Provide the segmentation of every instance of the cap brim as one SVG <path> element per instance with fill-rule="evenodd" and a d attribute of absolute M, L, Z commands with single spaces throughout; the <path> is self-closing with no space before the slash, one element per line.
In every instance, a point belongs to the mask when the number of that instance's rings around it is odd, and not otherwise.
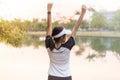
<path fill-rule="evenodd" d="M 71 34 L 71 30 L 68 30 L 64 28 L 60 33 L 52 37 L 57 38 L 63 36 L 65 34 Z"/>

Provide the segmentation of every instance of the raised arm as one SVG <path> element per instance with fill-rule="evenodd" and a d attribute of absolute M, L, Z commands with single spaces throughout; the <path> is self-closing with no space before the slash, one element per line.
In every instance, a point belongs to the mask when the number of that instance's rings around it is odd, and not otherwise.
<path fill-rule="evenodd" d="M 81 14 L 78 19 L 78 20 L 73 28 L 71 36 L 74 38 L 75 38 L 76 34 L 81 23 L 83 19 L 84 15 L 86 12 L 86 6 L 84 5 L 82 5 L 81 11 L 82 9 Z"/>
<path fill-rule="evenodd" d="M 46 36 L 49 35 L 51 35 L 52 31 L 52 25 L 51 12 L 52 6 L 53 4 L 52 3 L 48 3 L 47 6 L 47 29 Z"/>

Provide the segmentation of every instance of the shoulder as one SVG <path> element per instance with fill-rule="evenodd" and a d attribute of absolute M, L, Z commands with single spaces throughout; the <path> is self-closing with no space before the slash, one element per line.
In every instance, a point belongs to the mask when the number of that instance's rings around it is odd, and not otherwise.
<path fill-rule="evenodd" d="M 71 36 L 65 44 L 63 44 L 63 47 L 65 47 L 71 50 L 74 45 L 75 45 L 75 41 L 73 37 Z"/>
<path fill-rule="evenodd" d="M 48 35 L 47 35 L 45 40 L 48 39 L 52 39 L 52 36 Z"/>
<path fill-rule="evenodd" d="M 46 48 L 51 47 L 52 44 L 53 46 L 53 41 L 51 36 L 49 34 L 47 37 L 46 35 L 45 44 Z"/>
<path fill-rule="evenodd" d="M 69 44 L 76 42 L 75 41 L 73 37 L 71 35 L 70 37 L 66 43 Z"/>

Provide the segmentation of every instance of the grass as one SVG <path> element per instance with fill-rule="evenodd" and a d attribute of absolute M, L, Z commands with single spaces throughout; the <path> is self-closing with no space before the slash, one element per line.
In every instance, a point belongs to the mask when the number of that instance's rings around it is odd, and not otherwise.
<path fill-rule="evenodd" d="M 28 32 L 29 35 L 45 35 L 47 33 L 44 31 L 41 31 L 37 32 Z"/>
<path fill-rule="evenodd" d="M 86 32 L 87 31 L 83 32 L 77 32 L 77 35 L 80 36 L 87 36 L 100 37 L 120 37 L 120 32 L 109 31 L 105 32 L 95 31 L 88 32 L 90 31 Z M 29 35 L 45 35 L 46 32 L 44 31 L 41 31 L 37 32 L 28 32 Z"/>
<path fill-rule="evenodd" d="M 88 36 L 101 37 L 120 37 L 120 32 L 109 31 L 105 32 L 95 31 L 91 32 L 78 32 L 77 35 L 82 36 Z"/>

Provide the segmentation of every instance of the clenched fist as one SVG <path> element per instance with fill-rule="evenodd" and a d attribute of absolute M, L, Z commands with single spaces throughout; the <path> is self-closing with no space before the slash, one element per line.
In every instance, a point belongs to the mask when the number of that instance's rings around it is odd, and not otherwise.
<path fill-rule="evenodd" d="M 86 13 L 86 6 L 84 5 L 83 4 L 81 9 L 83 14 Z"/>
<path fill-rule="evenodd" d="M 52 8 L 53 4 L 54 3 L 49 3 L 48 2 L 47 7 L 48 12 L 50 12 Z"/>

